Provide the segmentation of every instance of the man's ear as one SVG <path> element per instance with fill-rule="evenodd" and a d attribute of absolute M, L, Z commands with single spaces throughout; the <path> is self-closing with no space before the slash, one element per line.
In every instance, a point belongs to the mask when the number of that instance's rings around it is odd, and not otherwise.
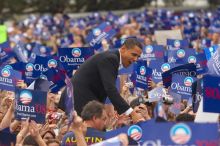
<path fill-rule="evenodd" d="M 123 51 L 127 50 L 126 49 L 126 46 L 124 45 L 123 45 L 120 50 Z"/>
<path fill-rule="evenodd" d="M 93 116 L 92 119 L 94 121 L 98 118 L 95 116 Z"/>
<path fill-rule="evenodd" d="M 126 46 L 123 45 L 120 49 L 121 54 L 124 54 L 122 53 L 126 52 L 127 48 L 126 50 Z"/>

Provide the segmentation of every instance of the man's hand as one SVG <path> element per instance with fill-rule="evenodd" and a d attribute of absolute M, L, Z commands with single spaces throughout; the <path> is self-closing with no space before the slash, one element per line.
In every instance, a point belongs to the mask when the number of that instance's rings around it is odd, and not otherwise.
<path fill-rule="evenodd" d="M 18 80 L 16 84 L 16 86 L 21 88 L 22 89 L 23 89 L 27 88 L 27 84 L 23 81 L 25 80 Z"/>
<path fill-rule="evenodd" d="M 83 123 L 83 121 L 81 117 L 77 115 L 76 111 L 74 111 L 73 116 L 73 122 L 71 126 L 71 127 L 75 134 L 75 132 L 85 133 L 85 127 Z"/>
<path fill-rule="evenodd" d="M 130 113 L 133 123 L 139 123 L 137 122 L 145 121 L 145 120 L 141 114 L 136 112 L 137 111 L 132 111 L 131 115 Z"/>

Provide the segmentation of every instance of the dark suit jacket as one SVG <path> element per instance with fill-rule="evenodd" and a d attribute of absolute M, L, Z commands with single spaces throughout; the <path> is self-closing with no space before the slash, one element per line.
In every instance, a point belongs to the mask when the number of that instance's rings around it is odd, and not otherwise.
<path fill-rule="evenodd" d="M 77 70 L 72 79 L 74 96 L 74 103 L 75 109 L 79 115 L 81 112 L 83 108 L 89 101 L 93 100 L 97 100 L 103 103 L 104 103 L 107 96 L 110 100 L 120 115 L 130 108 L 128 104 L 125 101 L 120 95 L 115 85 L 118 73 L 118 72 L 120 57 L 118 49 L 117 51 L 108 51 L 97 54 L 91 57 L 81 65 L 79 69 Z"/>

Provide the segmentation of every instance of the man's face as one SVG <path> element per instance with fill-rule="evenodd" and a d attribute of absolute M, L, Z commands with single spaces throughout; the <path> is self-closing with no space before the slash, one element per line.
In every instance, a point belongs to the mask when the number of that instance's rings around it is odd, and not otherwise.
<path fill-rule="evenodd" d="M 124 45 L 120 50 L 121 53 L 122 63 L 125 68 L 129 67 L 132 63 L 136 62 L 140 56 L 142 52 L 142 50 L 137 46 L 134 47 L 130 49 L 127 49 Z"/>
<path fill-rule="evenodd" d="M 104 109 L 101 117 L 99 117 L 95 118 L 94 123 L 95 121 L 95 128 L 101 131 L 103 131 L 105 129 L 106 125 L 107 118 L 107 114 L 105 110 Z"/>

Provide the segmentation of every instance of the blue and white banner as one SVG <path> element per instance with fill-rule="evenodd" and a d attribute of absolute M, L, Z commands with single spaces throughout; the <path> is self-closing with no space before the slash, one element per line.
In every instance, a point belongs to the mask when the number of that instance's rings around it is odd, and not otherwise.
<path fill-rule="evenodd" d="M 214 54 L 218 48 L 218 45 L 213 45 L 215 46 L 212 46 L 208 48 L 204 48 L 204 51 L 206 55 L 207 60 L 211 59 L 211 58 Z"/>
<path fill-rule="evenodd" d="M 162 80 L 162 73 L 169 70 L 174 67 L 174 64 L 172 63 L 166 63 L 162 60 L 153 60 L 151 61 L 150 62 L 149 66 L 152 70 L 152 80 L 156 83 L 161 82 Z"/>
<path fill-rule="evenodd" d="M 220 102 L 220 77 L 208 75 L 205 75 L 203 79 L 203 87 L 204 85 L 203 94 L 204 99 L 203 104 L 203 111 L 205 112 L 209 112 L 220 113 L 220 106 L 219 108 Z"/>
<path fill-rule="evenodd" d="M 13 91 L 15 90 L 15 88 L 17 81 L 22 79 L 22 76 L 20 72 L 16 71 L 11 68 L 5 67 L 1 68 L 0 69 L 0 89 L 4 90 Z"/>
<path fill-rule="evenodd" d="M 172 63 L 170 62 L 181 64 L 191 63 L 195 63 L 196 61 L 196 53 L 194 49 L 179 49 L 175 50 L 168 50 L 168 62 L 169 62 Z"/>
<path fill-rule="evenodd" d="M 90 46 L 96 48 L 94 49 L 99 49 L 101 47 L 101 43 L 104 39 L 106 40 L 110 40 L 116 33 L 116 32 L 112 27 L 112 26 L 105 22 L 104 22 L 97 27 L 93 29 L 92 30 L 88 35 L 86 39 L 86 41 Z"/>
<path fill-rule="evenodd" d="M 162 45 L 147 45 L 149 46 L 145 46 L 143 49 L 143 51 L 140 58 L 144 60 L 146 60 L 150 61 L 151 60 L 164 59 L 165 53 L 166 51 Z"/>
<path fill-rule="evenodd" d="M 113 137 L 120 133 L 127 133 L 130 138 L 136 141 L 139 145 L 144 146 L 169 146 L 167 145 L 173 146 L 177 146 L 175 145 L 182 146 L 190 146 L 194 145 L 198 146 L 203 145 L 209 145 L 218 146 L 219 142 L 218 124 L 216 123 L 210 124 L 206 124 L 184 123 L 154 123 L 146 121 L 146 122 L 139 123 L 136 125 L 127 126 L 113 131 L 109 132 L 106 133 L 106 139 L 109 138 Z M 129 145 L 134 145 L 133 141 L 129 139 Z"/>
<path fill-rule="evenodd" d="M 0 63 L 1 61 L 0 66 L 1 64 L 2 63 L 6 61 L 12 57 L 14 57 L 15 53 L 14 55 L 13 51 L 10 46 L 9 41 L 7 41 L 1 44 L 0 45 Z"/>
<path fill-rule="evenodd" d="M 189 99 L 192 95 L 192 87 L 191 87 L 193 82 L 197 79 L 196 78 L 188 76 L 185 76 L 177 74 L 173 74 L 172 77 L 172 82 L 170 88 L 171 91 L 180 95 L 181 95 L 182 99 Z"/>
<path fill-rule="evenodd" d="M 40 56 L 45 57 L 50 55 L 52 50 L 50 47 L 44 46 L 40 44 L 35 44 L 35 45 L 32 51 L 31 55 L 29 59 L 30 62 L 34 62 L 36 58 L 36 56 Z"/>
<path fill-rule="evenodd" d="M 196 80 L 198 81 L 193 82 L 192 87 L 192 104 L 193 112 L 195 113 L 197 112 L 201 101 L 203 97 L 203 80 L 202 78 L 200 79 Z"/>
<path fill-rule="evenodd" d="M 196 57 L 196 62 L 197 74 L 203 74 L 208 72 L 207 61 L 207 59 L 205 53 L 199 53 L 201 54 L 197 54 Z"/>
<path fill-rule="evenodd" d="M 167 88 L 171 85 L 172 79 L 172 75 L 174 74 L 178 74 L 186 76 L 195 77 L 196 77 L 197 74 L 196 69 L 196 65 L 191 63 L 192 64 L 187 64 L 178 66 L 171 69 L 163 73 L 162 74 L 163 85 Z"/>
<path fill-rule="evenodd" d="M 147 65 L 146 61 L 143 61 L 141 60 L 137 62 L 137 67 L 135 72 L 136 74 L 136 87 L 143 89 L 148 89 L 149 85 L 148 87 L 148 81 L 151 79 L 152 69 L 147 67 Z"/>
<path fill-rule="evenodd" d="M 36 56 L 35 62 L 33 63 L 27 63 L 25 66 L 25 75 L 27 79 L 32 79 L 30 80 L 34 79 L 35 81 L 35 79 L 41 77 L 39 78 L 44 78 L 40 76 L 49 69 L 52 68 L 56 68 L 58 66 L 58 62 L 54 59 L 46 57 Z"/>
<path fill-rule="evenodd" d="M 52 81 L 53 85 L 50 86 L 50 89 L 52 93 L 57 93 L 60 89 L 66 85 L 65 80 L 65 73 L 64 71 L 53 68 L 50 68 L 48 71 L 44 72 L 41 76 L 42 79 L 43 77 L 49 81 Z"/>
<path fill-rule="evenodd" d="M 19 41 L 13 49 L 13 50 L 16 55 L 17 60 L 21 62 L 27 63 L 28 62 L 28 58 L 27 55 L 25 55 L 24 51 L 25 53 L 25 47 L 23 43 Z"/>
<path fill-rule="evenodd" d="M 212 56 L 208 62 L 207 64 L 208 68 L 208 73 L 214 75 L 220 76 L 220 48 L 218 48 L 212 55 Z"/>
<path fill-rule="evenodd" d="M 167 39 L 167 45 L 169 50 L 171 50 L 184 49 L 189 47 L 189 43 L 188 40 L 184 39 L 186 40 L 179 40 L 171 39 Z"/>
<path fill-rule="evenodd" d="M 92 56 L 93 54 L 94 56 L 94 49 L 93 49 L 90 47 L 81 47 L 79 48 L 59 48 L 58 51 L 59 60 L 62 64 L 65 69 L 67 70 L 72 69 L 78 69 L 78 68 L 81 64 L 85 62 L 85 60 Z"/>
<path fill-rule="evenodd" d="M 16 98 L 15 105 L 15 118 L 18 120 L 23 120 L 29 117 L 30 119 L 42 124 L 45 123 L 46 109 L 47 96 L 47 92 L 37 91 L 25 89 L 20 89 L 16 88 L 15 93 L 15 100 Z"/>

